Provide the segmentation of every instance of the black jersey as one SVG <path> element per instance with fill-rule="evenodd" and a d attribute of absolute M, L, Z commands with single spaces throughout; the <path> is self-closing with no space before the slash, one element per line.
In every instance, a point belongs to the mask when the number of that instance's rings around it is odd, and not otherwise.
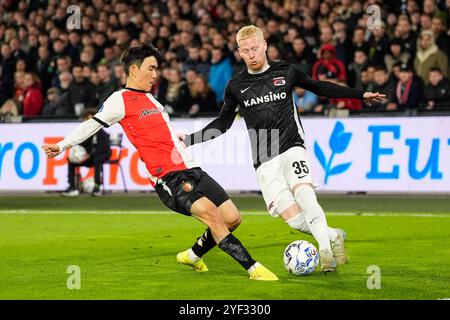
<path fill-rule="evenodd" d="M 304 142 L 304 132 L 292 95 L 294 87 L 301 87 L 320 96 L 339 98 L 363 98 L 363 91 L 338 85 L 327 81 L 315 81 L 294 65 L 283 61 L 276 61 L 271 63 L 269 68 L 264 72 L 256 74 L 251 74 L 245 69 L 231 78 L 226 89 L 224 103 L 219 116 L 203 129 L 186 137 L 186 145 L 204 142 L 216 137 L 230 128 L 238 111 L 245 120 L 251 142 L 253 158 L 255 168 L 292 147 L 297 146 L 305 147 Z M 210 129 L 216 129 L 217 135 L 212 131 L 206 132 Z"/>

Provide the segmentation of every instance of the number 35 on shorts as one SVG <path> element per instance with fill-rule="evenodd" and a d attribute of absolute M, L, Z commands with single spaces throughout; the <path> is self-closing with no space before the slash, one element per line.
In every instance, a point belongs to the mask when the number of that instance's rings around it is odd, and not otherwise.
<path fill-rule="evenodd" d="M 296 161 L 292 163 L 292 167 L 294 168 L 294 173 L 299 176 L 298 177 L 299 179 L 305 177 L 310 172 L 308 166 L 306 165 L 306 161 Z"/>

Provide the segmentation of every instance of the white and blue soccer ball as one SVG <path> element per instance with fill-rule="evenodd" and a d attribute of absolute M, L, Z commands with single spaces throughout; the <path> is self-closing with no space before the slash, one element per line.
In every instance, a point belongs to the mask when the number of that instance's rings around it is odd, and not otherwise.
<path fill-rule="evenodd" d="M 317 250 L 315 246 L 309 242 L 304 240 L 298 240 L 289 244 L 285 249 L 283 255 L 283 262 L 286 269 L 291 273 L 298 276 L 304 276 L 308 275 L 314 271 L 318 264 L 319 260 L 319 255 Z"/>

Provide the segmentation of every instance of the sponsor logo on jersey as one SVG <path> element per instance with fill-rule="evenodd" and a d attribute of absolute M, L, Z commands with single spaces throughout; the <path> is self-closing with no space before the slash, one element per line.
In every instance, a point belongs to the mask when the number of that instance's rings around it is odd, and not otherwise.
<path fill-rule="evenodd" d="M 156 109 L 143 109 L 140 114 L 139 119 L 140 120 L 145 117 L 155 114 L 159 113 L 159 110 L 155 108 Z"/>
<path fill-rule="evenodd" d="M 255 98 L 244 100 L 244 107 L 248 107 L 256 105 L 267 102 L 269 102 L 286 99 L 287 95 L 286 92 L 275 93 L 269 92 L 269 94 Z"/>
<path fill-rule="evenodd" d="M 284 77 L 275 77 L 277 78 L 273 78 L 273 84 L 276 86 L 282 86 L 286 84 L 286 81 Z"/>

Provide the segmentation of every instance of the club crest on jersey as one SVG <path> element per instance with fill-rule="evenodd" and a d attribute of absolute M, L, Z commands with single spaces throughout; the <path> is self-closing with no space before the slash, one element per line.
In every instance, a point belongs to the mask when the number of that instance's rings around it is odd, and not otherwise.
<path fill-rule="evenodd" d="M 284 77 L 275 77 L 277 78 L 273 78 L 273 82 L 274 86 L 282 86 L 286 84 L 286 81 Z"/>
<path fill-rule="evenodd" d="M 182 188 L 184 192 L 191 192 L 194 188 L 194 187 L 192 183 L 188 181 L 184 181 L 183 183 L 182 181 Z"/>

